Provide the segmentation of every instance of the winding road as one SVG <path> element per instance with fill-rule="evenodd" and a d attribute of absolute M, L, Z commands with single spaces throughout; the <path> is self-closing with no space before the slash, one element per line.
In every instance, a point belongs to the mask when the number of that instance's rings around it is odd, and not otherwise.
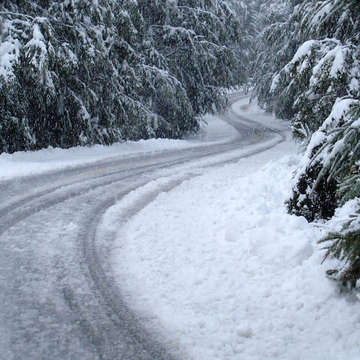
<path fill-rule="evenodd" d="M 160 337 L 146 331 L 139 316 L 131 311 L 122 299 L 121 292 L 113 278 L 111 267 L 107 262 L 114 238 L 111 233 L 99 234 L 99 226 L 106 211 L 132 192 L 160 178 L 165 180 L 128 207 L 124 216 L 115 227 L 119 226 L 154 199 L 160 192 L 169 191 L 186 179 L 196 176 L 197 170 L 230 162 L 264 151 L 285 140 L 285 134 L 240 116 L 230 109 L 220 116 L 238 131 L 238 136 L 227 142 L 194 147 L 189 149 L 161 152 L 153 154 L 107 159 L 83 166 L 0 182 L 0 347 L 0 360 L 118 360 L 176 359 Z M 230 101 L 235 102 L 239 95 Z"/>

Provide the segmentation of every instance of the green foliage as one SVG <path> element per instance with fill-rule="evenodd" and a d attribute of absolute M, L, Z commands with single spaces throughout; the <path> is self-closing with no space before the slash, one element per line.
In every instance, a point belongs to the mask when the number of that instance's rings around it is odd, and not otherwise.
<path fill-rule="evenodd" d="M 303 139 L 311 136 L 329 115 L 336 100 L 345 96 L 359 96 L 360 67 L 358 57 L 358 50 L 352 45 L 342 45 L 339 41 L 326 39 L 328 40 L 308 40 L 298 50 L 291 61 L 272 79 L 271 95 L 277 99 L 274 105 L 274 111 L 279 118 L 291 118 L 295 136 Z"/>
<path fill-rule="evenodd" d="M 333 86 L 327 86 L 321 81 L 317 92 L 312 89 L 306 94 L 311 72 L 317 64 L 326 58 L 326 53 L 337 47 L 341 47 L 347 52 L 345 62 L 348 69 L 344 69 L 343 75 L 347 75 L 351 79 L 352 74 L 349 68 L 358 68 L 358 64 L 352 65 L 352 61 L 359 58 L 355 51 L 360 39 L 360 23 L 358 15 L 360 8 L 359 2 L 355 0 L 337 0 L 315 1 L 304 0 L 300 1 L 293 1 L 283 10 L 276 10 L 275 17 L 271 15 L 271 11 L 263 12 L 271 19 L 268 23 L 261 21 L 264 29 L 256 40 L 258 44 L 258 56 L 255 67 L 255 85 L 254 94 L 258 99 L 260 105 L 268 110 L 273 111 L 282 118 L 291 119 L 298 117 L 296 127 L 300 132 L 305 131 L 305 135 L 308 136 L 319 127 L 329 113 L 336 98 L 346 95 L 347 89 L 340 94 L 335 93 L 348 84 L 348 79 L 342 79 L 339 73 L 338 79 L 339 83 Z M 299 46 L 304 46 L 309 40 L 318 42 L 302 60 L 295 55 Z M 314 113 L 320 113 L 315 118 L 310 114 L 306 114 L 302 117 L 297 115 L 298 110 L 305 107 L 309 110 L 314 108 Z M 308 129 L 301 124 L 308 115 L 312 128 Z M 327 102 L 318 109 L 313 107 L 318 105 L 318 98 L 322 98 Z M 323 78 L 327 77 L 326 66 L 323 62 Z M 294 55 L 301 64 L 291 60 Z M 331 99 L 327 99 L 328 95 L 326 89 L 330 92 Z M 288 69 L 288 63 L 292 64 L 292 68 Z M 299 97 L 307 95 L 305 99 Z M 288 72 L 287 76 L 283 72 Z"/>
<path fill-rule="evenodd" d="M 218 84 L 222 84 L 223 87 L 230 87 L 245 81 L 245 72 L 244 61 L 234 47 L 239 41 L 239 26 L 234 13 L 221 1 L 201 2 L 196 6 L 190 1 L 181 1 L 177 6 L 172 2 L 167 6 L 161 3 L 147 4 L 147 12 L 151 13 L 156 21 L 147 21 L 148 30 L 151 35 L 150 40 L 166 62 L 170 72 L 183 84 L 192 107 L 197 115 L 212 111 L 213 105 L 219 110 L 224 107 L 224 96 Z M 164 8 L 169 10 L 163 15 Z"/>
<path fill-rule="evenodd" d="M 344 223 L 341 230 L 337 232 L 331 232 L 319 242 L 322 243 L 326 243 L 324 261 L 330 257 L 335 258 L 339 260 L 338 266 L 336 268 L 328 270 L 328 275 L 334 279 L 340 281 L 345 286 L 353 288 L 355 287 L 357 282 L 360 278 L 360 226 L 359 222 L 360 214 L 360 207 L 358 202 L 357 207 L 357 211 L 350 215 L 348 219 Z"/>
<path fill-rule="evenodd" d="M 305 168 L 301 170 L 298 180 L 288 204 L 288 208 L 291 213 L 304 216 L 310 221 L 319 218 L 327 219 L 332 217 L 337 206 L 342 205 L 347 201 L 360 196 L 359 188 L 360 134 L 360 101 L 353 99 L 343 99 L 336 102 L 329 116 L 319 129 L 312 137 L 305 156 L 307 159 Z"/>
<path fill-rule="evenodd" d="M 245 68 L 238 49 L 240 27 L 233 12 L 223 0 L 197 2 L 161 0 L 148 1 L 140 0 L 60 0 L 37 1 L 23 0 L 14 2 L 8 1 L 0 3 L 0 11 L 2 15 L 0 53 L 5 59 L 0 67 L 1 90 L 6 98 L 0 105 L 0 152 L 42 148 L 50 145 L 63 147 L 96 143 L 108 144 L 120 140 L 156 137 L 181 137 L 198 129 L 200 115 L 225 105 L 223 88 L 234 86 L 245 80 Z M 12 145 L 8 144 L 10 133 L 17 133 Z"/>
<path fill-rule="evenodd" d="M 303 41 L 310 39 L 328 39 L 333 38 L 345 42 L 350 41 L 357 44 L 359 41 L 360 20 L 358 15 L 360 12 L 360 4 L 358 0 L 324 0 L 320 1 L 303 1 L 297 10 L 301 20 L 299 31 Z"/>
<path fill-rule="evenodd" d="M 263 107 L 274 112 L 277 116 L 291 121 L 294 136 L 302 140 L 307 147 L 302 168 L 298 172 L 295 186 L 291 197 L 287 203 L 289 212 L 304 217 L 309 221 L 332 218 L 339 208 L 360 197 L 360 55 L 359 47 L 360 35 L 360 2 L 356 0 L 325 0 L 319 1 L 299 0 L 291 2 L 289 15 L 272 22 L 265 28 L 260 39 L 260 50 L 257 64 L 258 72 L 256 76 L 255 94 Z M 360 275 L 359 211 L 355 211 L 351 221 L 339 220 L 343 225 L 341 231 L 331 232 L 323 241 L 328 243 L 326 257 L 332 256 L 338 258 L 342 263 L 339 269 L 335 269 L 332 273 L 336 278 L 344 282 L 350 281 L 352 287 Z"/>
<path fill-rule="evenodd" d="M 315 163 L 308 167 L 305 172 L 301 174 L 291 197 L 287 202 L 288 211 L 298 216 L 303 216 L 310 222 L 320 218 L 325 219 L 330 219 L 334 214 L 338 204 L 336 196 L 337 183 L 335 179 L 329 179 L 321 178 L 314 187 L 315 180 L 318 176 L 322 168 L 320 163 Z"/>
<path fill-rule="evenodd" d="M 257 32 L 253 38 L 254 54 L 254 61 L 250 72 L 253 74 L 254 94 L 260 106 L 268 111 L 273 111 L 276 106 L 276 99 L 271 92 L 272 77 L 276 73 L 290 60 L 296 51 L 298 43 L 294 30 L 297 24 L 297 18 L 291 14 L 292 7 L 286 2 L 267 1 L 258 6 L 258 14 L 255 19 L 255 25 Z M 283 108 L 291 109 L 289 107 L 283 106 Z M 281 117 L 287 117 L 285 114 Z M 291 20 L 288 20 L 291 15 Z"/>
<path fill-rule="evenodd" d="M 349 110 L 345 110 L 343 116 L 336 125 L 332 125 L 327 128 L 327 136 L 323 145 L 312 159 L 322 159 L 322 168 L 316 180 L 315 187 L 321 180 L 325 179 L 329 182 L 332 179 L 336 179 L 339 184 L 338 191 L 338 196 L 342 205 L 347 201 L 360 196 L 359 188 L 360 174 L 359 168 L 360 166 L 360 102 L 356 100 L 347 99 L 336 103 L 334 107 L 338 107 L 342 104 L 347 105 Z"/>
<path fill-rule="evenodd" d="M 0 123 L 0 147 L 11 153 L 19 149 L 24 150 L 31 146 L 35 142 L 29 126 L 28 121 L 25 115 L 25 110 L 23 106 L 24 99 L 21 89 L 16 82 L 5 83 L 3 79 L 0 79 L 1 84 L 0 89 L 0 117 L 2 120 Z"/>
<path fill-rule="evenodd" d="M 360 198 L 360 101 L 356 99 L 343 99 L 336 102 L 330 115 L 318 131 L 314 133 L 307 150 L 308 161 L 305 169 L 301 173 L 287 207 L 292 214 L 305 216 L 310 222 L 317 218 L 327 219 L 332 217 L 339 206 L 346 206 L 349 202 L 356 201 Z M 339 221 L 342 226 L 341 231 L 331 232 L 320 242 L 328 242 L 325 259 L 331 256 L 340 260 L 338 268 L 329 270 L 332 277 L 351 287 L 355 287 L 357 281 L 360 277 L 360 206 L 347 221 L 342 217 Z"/>

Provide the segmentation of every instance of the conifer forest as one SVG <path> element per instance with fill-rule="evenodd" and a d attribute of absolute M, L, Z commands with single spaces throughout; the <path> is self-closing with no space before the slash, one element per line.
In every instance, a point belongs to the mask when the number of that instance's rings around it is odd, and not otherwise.
<path fill-rule="evenodd" d="M 49 0 L 0 0 L 0 154 L 39 150 L 50 147 L 61 148 L 99 144 L 105 145 L 132 140 L 159 138 L 181 139 L 197 132 L 205 114 L 224 111 L 228 104 L 227 96 L 229 89 L 249 92 L 252 101 L 263 109 L 288 122 L 295 140 L 302 145 L 303 161 L 296 174 L 296 183 L 284 205 L 289 213 L 303 217 L 309 222 L 326 222 L 334 217 L 338 209 L 351 202 L 353 213 L 341 218 L 341 231 L 331 231 L 320 241 L 325 250 L 324 260 L 337 259 L 324 275 L 351 291 L 359 286 L 360 278 L 360 0 Z"/>

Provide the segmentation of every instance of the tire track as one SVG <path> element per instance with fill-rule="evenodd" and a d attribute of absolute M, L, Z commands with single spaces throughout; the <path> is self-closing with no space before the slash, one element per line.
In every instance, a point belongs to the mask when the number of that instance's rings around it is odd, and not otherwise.
<path fill-rule="evenodd" d="M 121 293 L 105 269 L 106 263 L 106 257 L 99 255 L 97 240 L 97 230 L 105 212 L 117 202 L 110 197 L 97 206 L 87 218 L 83 225 L 85 231 L 81 232 L 78 239 L 91 280 L 94 284 L 93 293 L 100 307 L 90 314 L 86 311 L 79 311 L 83 315 L 81 319 L 84 325 L 83 330 L 86 334 L 89 328 L 93 329 L 92 336 L 97 342 L 97 351 L 101 359 L 106 360 L 116 359 L 159 360 L 175 360 L 174 356 L 169 354 L 166 348 L 151 334 L 142 327 L 141 321 L 128 307 L 122 299 Z M 197 175 L 186 175 L 165 185 L 149 193 L 131 206 L 127 211 L 127 219 L 131 217 L 154 200 L 160 192 L 170 191 L 187 179 Z M 117 198 L 122 198 L 140 187 L 137 186 L 117 194 Z M 93 325 L 94 319 L 98 319 L 99 313 L 103 313 L 101 326 Z M 77 307 L 81 309 L 81 302 L 77 302 Z M 145 186 L 147 182 L 144 182 L 141 186 Z M 119 339 L 118 333 L 122 333 Z"/>
<path fill-rule="evenodd" d="M 173 169 L 176 173 L 176 167 L 185 163 L 195 163 L 200 160 L 260 142 L 275 135 L 280 137 L 272 143 L 225 160 L 212 159 L 209 164 L 200 165 L 204 168 L 237 161 L 242 158 L 251 156 L 275 146 L 287 138 L 279 131 L 258 125 L 252 126 L 248 120 L 242 119 L 242 125 L 237 125 L 236 121 L 237 115 L 231 112 L 224 115 L 224 119 L 242 133 L 235 139 L 227 143 L 193 148 L 154 156 L 149 159 L 141 156 L 126 160 L 112 160 L 85 166 L 22 179 L 10 192 L 15 194 L 16 199 L 0 207 L 0 229 L 1 243 L 5 243 L 7 231 L 18 225 L 30 223 L 31 217 L 42 211 L 64 204 L 68 201 L 75 203 L 90 199 L 94 204 L 82 218 L 77 234 L 74 238 L 79 249 L 79 264 L 81 275 L 86 283 L 86 287 L 78 290 L 71 279 L 71 270 L 66 268 L 67 261 L 60 262 L 54 270 L 59 272 L 61 295 L 70 312 L 71 322 L 80 328 L 88 343 L 97 350 L 92 359 L 109 360 L 121 359 L 128 360 L 171 360 L 175 359 L 155 337 L 143 328 L 141 321 L 127 306 L 122 299 L 121 294 L 106 267 L 106 251 L 101 251 L 97 231 L 102 218 L 106 211 L 118 201 L 131 192 L 158 178 L 155 173 L 163 169 Z M 197 175 L 186 174 L 149 193 L 127 210 L 127 218 L 131 217 L 143 207 L 150 203 L 161 191 L 169 191 L 177 186 L 183 181 Z M 24 360 L 28 358 L 25 353 L 15 355 L 14 359 Z M 71 354 L 53 358 L 61 360 L 73 358 Z M 4 182 L 0 186 L 6 191 L 12 183 Z M 23 186 L 26 195 L 18 195 L 16 191 Z M 133 160 L 142 162 L 140 166 L 132 167 Z M 10 272 L 18 269 L 9 269 L 8 277 L 12 276 Z M 33 311 L 31 307 L 20 311 Z M 39 355 L 38 359 L 49 360 Z M 99 193 L 103 198 L 98 200 Z M 4 272 L 1 278 L 6 278 Z M 25 263 L 32 260 L 27 258 Z"/>

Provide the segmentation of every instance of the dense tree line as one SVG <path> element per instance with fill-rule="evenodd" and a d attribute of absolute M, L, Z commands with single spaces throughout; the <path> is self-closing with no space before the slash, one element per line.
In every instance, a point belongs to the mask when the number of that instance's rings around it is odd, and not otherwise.
<path fill-rule="evenodd" d="M 306 149 L 303 166 L 297 175 L 297 183 L 288 202 L 288 208 L 291 213 L 303 216 L 310 221 L 317 219 L 331 219 L 338 207 L 345 206 L 352 209 L 352 214 L 342 220 L 342 230 L 329 233 L 323 241 L 327 249 L 326 255 L 340 259 L 338 268 L 329 270 L 333 277 L 353 286 L 360 277 L 360 71 L 360 3 L 356 0 L 327 0 L 317 1 L 303 0 L 301 1 L 289 1 L 264 30 L 258 34 L 257 40 L 260 45 L 257 54 L 257 70 L 255 76 L 255 93 L 263 107 L 274 112 L 279 118 L 290 119 L 295 137 L 302 139 L 306 145 Z"/>
<path fill-rule="evenodd" d="M 224 107 L 223 89 L 245 81 L 246 56 L 239 50 L 242 46 L 242 25 L 226 1 L 156 0 L 4 0 L 0 5 L 0 152 L 13 152 L 18 150 L 39 149 L 50 145 L 64 147 L 96 143 L 109 144 L 118 140 L 157 137 L 180 137 L 189 132 L 197 131 L 201 114 Z"/>

